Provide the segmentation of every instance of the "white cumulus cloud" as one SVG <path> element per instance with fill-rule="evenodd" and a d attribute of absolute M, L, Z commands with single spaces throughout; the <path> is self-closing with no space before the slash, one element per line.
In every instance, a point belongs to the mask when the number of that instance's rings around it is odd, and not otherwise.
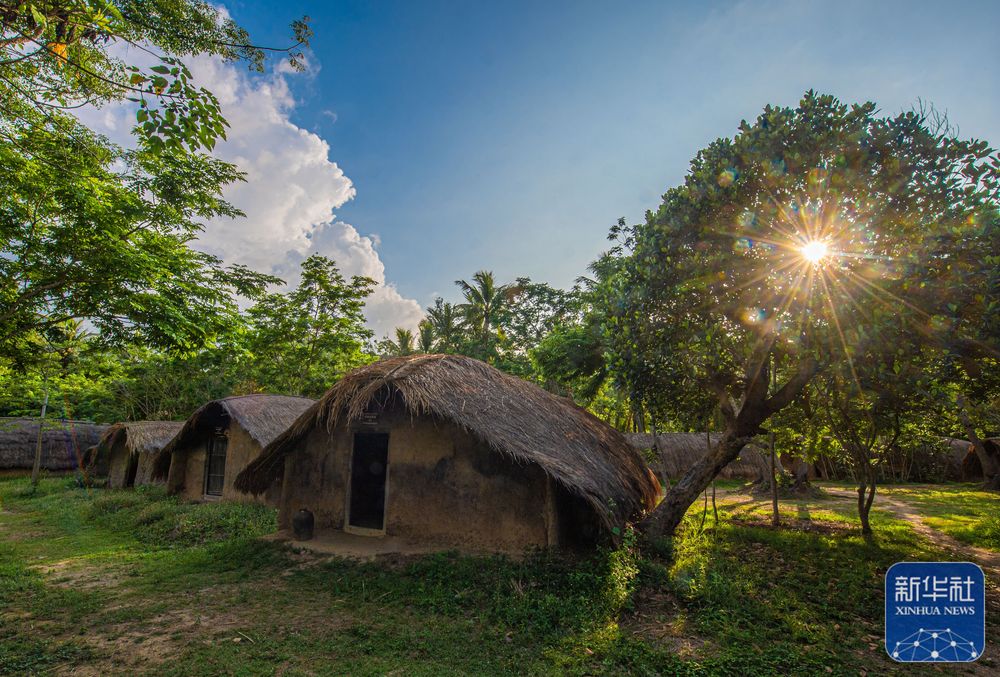
<path fill-rule="evenodd" d="M 246 214 L 246 219 L 218 219 L 207 225 L 196 246 L 231 263 L 238 263 L 279 276 L 295 285 L 299 263 L 312 252 L 333 257 L 344 274 L 369 276 L 378 284 L 366 307 L 366 318 L 378 337 L 390 333 L 395 326 L 415 327 L 424 313 L 417 301 L 403 297 L 386 278 L 385 269 L 377 251 L 378 237 L 362 235 L 354 226 L 337 220 L 334 211 L 356 195 L 356 188 L 337 163 L 330 159 L 330 145 L 320 136 L 293 123 L 290 118 L 296 103 L 288 88 L 287 77 L 296 77 L 283 67 L 268 76 L 251 76 L 239 67 L 214 58 L 198 57 L 187 60 L 196 83 L 214 92 L 230 125 L 226 141 L 220 141 L 213 152 L 218 158 L 234 163 L 247 174 L 245 183 L 232 184 L 224 191 L 227 199 Z M 116 105 L 81 113 L 84 122 L 124 144 L 135 119 L 132 106 Z"/>

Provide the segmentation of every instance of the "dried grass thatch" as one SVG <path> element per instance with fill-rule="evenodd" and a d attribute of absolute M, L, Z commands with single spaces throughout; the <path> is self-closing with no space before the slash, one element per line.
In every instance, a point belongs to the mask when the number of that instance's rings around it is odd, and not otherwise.
<path fill-rule="evenodd" d="M 225 417 L 236 423 L 247 432 L 252 439 L 263 448 L 284 431 L 305 411 L 315 402 L 311 399 L 284 395 L 250 394 L 251 395 L 234 396 L 208 402 L 195 411 L 183 424 L 179 432 L 160 450 L 154 461 L 153 479 L 165 479 L 169 471 L 171 456 L 175 450 L 189 445 L 209 428 L 218 425 Z"/>
<path fill-rule="evenodd" d="M 98 443 L 107 426 L 82 421 L 55 419 L 46 419 L 43 424 L 41 468 L 53 471 L 75 470 L 79 464 L 77 453 L 86 464 L 85 450 Z M 0 418 L 0 469 L 31 469 L 34 461 L 40 418 Z"/>
<path fill-rule="evenodd" d="M 119 443 L 124 444 L 127 451 L 131 454 L 143 453 L 152 454 L 159 452 L 183 427 L 183 422 L 167 421 L 137 421 L 135 422 L 120 422 L 111 426 L 102 437 L 99 444 L 99 451 L 104 454 Z"/>
<path fill-rule="evenodd" d="M 627 435 L 630 443 L 638 449 L 654 450 L 654 464 L 667 478 L 676 479 L 685 473 L 692 464 L 707 452 L 706 433 L 660 433 L 655 436 L 649 433 L 632 433 Z M 770 474 L 770 462 L 767 450 L 752 442 L 741 451 L 739 457 L 723 468 L 718 477 L 725 479 L 741 479 L 754 480 Z M 722 438 L 720 433 L 712 433 L 709 438 L 713 446 Z"/>
<path fill-rule="evenodd" d="M 429 416 L 454 423 L 493 448 L 521 463 L 534 463 L 565 488 L 588 502 L 610 530 L 655 504 L 659 487 L 646 465 L 622 434 L 571 402 L 472 358 L 454 355 L 416 355 L 383 360 L 348 373 L 287 430 L 277 437 L 236 479 L 237 490 L 260 494 L 284 473 L 284 458 L 314 428 L 324 424 L 328 432 L 355 421 L 374 403 L 383 406 L 399 401 L 412 416 Z"/>

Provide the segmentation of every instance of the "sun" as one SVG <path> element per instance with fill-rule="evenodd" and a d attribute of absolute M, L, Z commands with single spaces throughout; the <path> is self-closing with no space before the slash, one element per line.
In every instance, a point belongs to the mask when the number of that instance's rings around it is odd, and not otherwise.
<path fill-rule="evenodd" d="M 812 240 L 804 243 L 799 249 L 800 254 L 805 260 L 814 265 L 820 264 L 829 254 L 829 248 L 826 242 L 819 240 Z"/>

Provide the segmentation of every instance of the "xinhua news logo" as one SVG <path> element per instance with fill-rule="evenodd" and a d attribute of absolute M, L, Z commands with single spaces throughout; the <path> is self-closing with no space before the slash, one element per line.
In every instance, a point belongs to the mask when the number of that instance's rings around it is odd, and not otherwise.
<path fill-rule="evenodd" d="M 985 644 L 985 579 L 983 571 L 977 564 L 966 562 L 900 562 L 889 568 L 885 580 L 885 634 L 886 650 L 894 660 L 902 662 L 971 662 L 981 657 Z"/>

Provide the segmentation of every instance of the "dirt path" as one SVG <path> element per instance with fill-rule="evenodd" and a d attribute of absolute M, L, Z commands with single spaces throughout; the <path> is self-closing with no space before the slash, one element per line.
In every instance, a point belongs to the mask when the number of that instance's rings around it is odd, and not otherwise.
<path fill-rule="evenodd" d="M 926 538 L 939 547 L 957 554 L 969 561 L 977 563 L 995 579 L 1000 578 L 1000 554 L 989 550 L 965 544 L 925 523 L 922 516 L 911 506 L 899 500 L 877 493 L 874 506 L 886 510 L 897 518 L 909 523 L 917 533 Z M 857 500 L 857 495 L 854 491 L 823 487 L 830 496 L 852 500 Z"/>

